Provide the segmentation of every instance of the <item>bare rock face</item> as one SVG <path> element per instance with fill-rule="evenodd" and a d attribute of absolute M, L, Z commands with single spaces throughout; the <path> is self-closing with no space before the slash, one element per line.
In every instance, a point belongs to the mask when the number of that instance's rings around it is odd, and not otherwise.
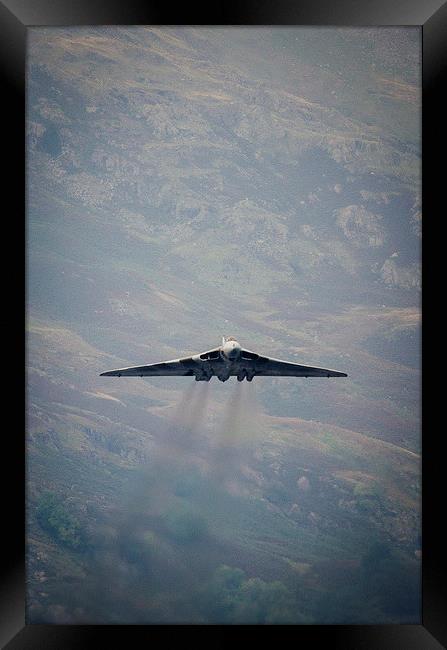
<path fill-rule="evenodd" d="M 386 237 L 386 231 L 382 222 L 383 216 L 370 212 L 362 206 L 356 205 L 350 205 L 336 211 L 336 217 L 337 224 L 342 230 L 346 238 L 352 242 L 357 248 L 380 247 L 385 243 Z"/>
<path fill-rule="evenodd" d="M 359 572 L 347 590 L 346 566 L 359 566 L 373 539 L 386 538 L 405 555 L 409 567 L 418 565 L 420 428 L 418 359 L 421 214 L 419 136 L 420 51 L 417 29 L 359 29 L 172 27 L 105 27 L 30 29 L 27 84 L 27 283 L 27 452 L 28 618 L 32 623 L 215 622 L 190 588 L 197 582 L 197 594 L 221 594 L 226 611 L 239 605 L 259 611 L 255 591 L 274 605 L 273 618 L 290 610 L 283 622 L 300 623 L 303 610 L 312 622 L 390 622 L 388 612 L 377 607 L 385 587 L 373 599 L 358 598 Z M 98 373 L 109 368 L 171 359 L 213 348 L 228 331 L 250 349 L 267 355 L 347 371 L 347 381 L 260 377 L 251 384 L 204 386 L 178 378 L 104 380 Z M 279 602 L 288 590 L 266 591 L 266 580 L 281 581 L 299 601 Z M 207 581 L 221 565 L 227 565 L 216 584 Z M 339 611 L 317 606 L 317 600 L 338 605 Z M 380 485 L 377 495 L 359 488 Z M 86 544 L 73 545 L 81 530 Z M 394 621 L 411 622 L 406 611 Z M 237 612 L 227 622 L 245 622 Z M 416 576 L 409 591 L 419 592 Z"/>
<path fill-rule="evenodd" d="M 306 476 L 302 476 L 297 482 L 298 488 L 302 491 L 307 492 L 310 488 L 310 483 L 307 477 Z"/>
<path fill-rule="evenodd" d="M 388 286 L 393 286 L 405 289 L 411 289 L 413 288 L 420 289 L 421 283 L 421 271 L 419 263 L 415 263 L 408 265 L 401 265 L 393 256 L 386 260 L 381 269 L 380 273 L 383 280 Z"/>

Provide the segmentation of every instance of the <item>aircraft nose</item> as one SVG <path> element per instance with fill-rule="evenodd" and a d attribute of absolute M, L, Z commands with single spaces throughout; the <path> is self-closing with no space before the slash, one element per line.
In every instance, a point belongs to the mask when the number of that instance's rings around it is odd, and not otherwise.
<path fill-rule="evenodd" d="M 234 342 L 230 341 L 232 342 L 227 342 L 227 343 L 224 348 L 224 353 L 227 358 L 232 359 L 236 359 L 240 352 L 240 345 L 236 342 Z"/>
<path fill-rule="evenodd" d="M 230 354 L 231 358 L 236 358 L 239 354 L 241 348 L 240 347 L 237 343 L 233 343 L 232 348 Z"/>

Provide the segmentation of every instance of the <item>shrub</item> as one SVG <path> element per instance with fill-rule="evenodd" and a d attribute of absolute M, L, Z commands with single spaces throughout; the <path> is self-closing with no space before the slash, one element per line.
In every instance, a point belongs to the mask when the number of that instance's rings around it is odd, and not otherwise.
<path fill-rule="evenodd" d="M 223 565 L 217 569 L 206 592 L 206 613 L 212 622 L 250 624 L 289 623 L 299 623 L 303 621 L 303 617 L 297 608 L 296 600 L 284 584 L 279 581 L 266 582 L 259 578 L 246 578 L 244 571 L 238 568 Z"/>
<path fill-rule="evenodd" d="M 186 508 L 175 508 L 169 511 L 165 517 L 165 521 L 168 532 L 171 536 L 177 540 L 187 542 L 199 539 L 205 535 L 207 530 L 207 523 L 203 516 L 185 507 Z"/>
<path fill-rule="evenodd" d="M 43 529 L 59 543 L 73 549 L 78 550 L 82 549 L 85 545 L 85 537 L 80 523 L 76 517 L 67 511 L 66 504 L 55 493 L 49 492 L 45 492 L 38 501 L 36 515 L 39 523 Z"/>

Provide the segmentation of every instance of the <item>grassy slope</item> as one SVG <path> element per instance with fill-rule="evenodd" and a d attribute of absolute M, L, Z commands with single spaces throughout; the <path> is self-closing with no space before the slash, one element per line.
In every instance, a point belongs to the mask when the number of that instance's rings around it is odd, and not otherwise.
<path fill-rule="evenodd" d="M 33 519 L 33 506 L 44 488 L 74 498 L 86 528 L 103 530 L 98 547 L 116 533 L 126 477 L 135 482 L 138 468 L 159 447 L 173 453 L 163 460 L 166 510 L 186 504 L 202 513 L 210 536 L 190 548 L 171 537 L 161 513 L 138 515 L 161 546 L 176 568 L 174 584 L 190 565 L 208 575 L 220 561 L 241 566 L 251 575 L 283 579 L 291 585 L 306 572 L 309 589 L 329 588 L 316 567 L 325 561 L 356 563 L 373 538 L 387 539 L 411 557 L 418 546 L 419 460 L 418 370 L 404 361 L 398 363 L 367 349 L 369 339 L 417 329 L 419 312 L 414 294 L 397 286 L 384 287 L 375 271 L 401 242 L 393 233 L 392 212 L 408 214 L 392 196 L 404 201 L 417 199 L 416 117 L 411 109 L 418 78 L 400 78 L 405 61 L 394 64 L 396 53 L 384 46 L 368 85 L 364 83 L 360 66 L 347 69 L 344 76 L 302 51 L 298 59 L 289 39 L 278 33 L 266 41 L 261 58 L 253 34 L 233 32 L 231 59 L 225 32 L 217 32 L 210 47 L 210 30 L 152 30 L 100 33 L 36 30 L 31 46 L 44 80 L 30 87 L 30 176 L 28 348 L 29 374 L 29 524 L 31 599 L 37 616 L 44 616 L 46 597 L 54 608 L 61 599 L 60 584 L 87 574 L 92 558 L 60 547 Z M 245 439 L 216 454 L 215 444 L 224 401 L 232 397 L 226 386 L 213 386 L 206 420 L 188 449 L 169 418 L 182 396 L 182 381 L 122 381 L 105 385 L 97 376 L 100 369 L 157 360 L 212 347 L 224 330 L 268 354 L 347 370 L 350 382 L 308 383 L 273 379 L 257 383 L 259 402 L 258 437 Z M 384 214 L 385 250 L 364 250 L 358 240 L 347 241 L 323 206 L 338 196 L 335 185 L 341 183 L 340 206 L 359 203 L 371 173 L 381 176 L 367 209 Z M 175 495 L 175 455 L 181 454 L 199 474 L 196 488 L 183 499 Z M 211 479 L 221 457 L 231 470 L 213 492 Z M 56 128 L 55 142 L 42 141 L 42 129 Z M 331 170 L 327 179 L 316 178 L 319 163 Z M 138 536 L 141 525 L 131 520 L 129 537 Z M 296 485 L 303 475 L 310 481 L 307 492 Z M 283 79 L 281 63 L 295 61 Z M 52 618 L 71 616 L 74 604 Z M 351 45 L 358 48 L 374 41 L 361 38 Z M 396 108 L 384 111 L 384 96 Z"/>

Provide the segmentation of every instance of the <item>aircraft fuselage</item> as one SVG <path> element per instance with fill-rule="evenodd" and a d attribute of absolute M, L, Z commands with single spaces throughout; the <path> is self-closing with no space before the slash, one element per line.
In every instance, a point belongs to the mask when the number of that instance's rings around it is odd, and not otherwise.
<path fill-rule="evenodd" d="M 231 337 L 224 337 L 220 349 L 220 355 L 222 362 L 216 375 L 219 380 L 223 382 L 227 381 L 231 376 L 236 374 L 238 381 L 242 381 L 245 377 L 250 382 L 255 374 L 248 368 L 245 368 L 242 362 L 241 355 L 242 348 L 238 341 Z M 206 372 L 195 375 L 196 381 L 210 381 L 212 374 Z"/>

